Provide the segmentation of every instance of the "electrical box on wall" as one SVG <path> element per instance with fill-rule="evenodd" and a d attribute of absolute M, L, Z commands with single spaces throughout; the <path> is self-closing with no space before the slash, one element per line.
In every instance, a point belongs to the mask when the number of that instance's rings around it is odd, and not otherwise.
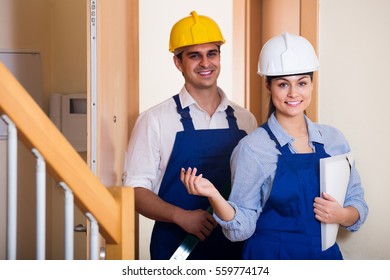
<path fill-rule="evenodd" d="M 55 93 L 51 95 L 50 106 L 50 118 L 71 144 L 72 144 L 76 151 L 81 152 L 87 151 L 87 93 L 79 93 L 63 94 Z"/>

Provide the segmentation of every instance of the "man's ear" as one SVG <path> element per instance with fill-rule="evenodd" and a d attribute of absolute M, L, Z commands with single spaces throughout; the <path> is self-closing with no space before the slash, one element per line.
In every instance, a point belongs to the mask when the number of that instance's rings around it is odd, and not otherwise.
<path fill-rule="evenodd" d="M 180 59 L 175 55 L 174 54 L 173 59 L 174 63 L 177 68 L 181 73 L 182 71 L 182 63 Z"/>

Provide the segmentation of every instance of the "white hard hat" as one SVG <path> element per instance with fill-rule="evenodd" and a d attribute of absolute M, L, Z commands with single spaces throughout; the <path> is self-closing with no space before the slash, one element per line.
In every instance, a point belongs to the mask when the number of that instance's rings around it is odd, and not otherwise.
<path fill-rule="evenodd" d="M 288 75 L 312 72 L 319 69 L 319 63 L 314 49 L 310 42 L 306 39 L 304 37 L 287 33 L 282 34 L 274 37 L 267 41 L 260 52 L 258 66 L 258 74 L 262 76 L 273 76 Z"/>

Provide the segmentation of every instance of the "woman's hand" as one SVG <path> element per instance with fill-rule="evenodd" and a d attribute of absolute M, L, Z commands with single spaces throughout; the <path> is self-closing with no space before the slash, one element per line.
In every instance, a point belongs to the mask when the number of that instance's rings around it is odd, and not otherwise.
<path fill-rule="evenodd" d="M 202 174 L 196 176 L 197 168 L 188 168 L 187 172 L 183 167 L 180 173 L 180 178 L 187 190 L 189 194 L 203 196 L 207 197 L 213 209 L 215 214 L 225 221 L 229 221 L 233 219 L 235 215 L 235 210 L 223 197 L 219 192 L 215 186 L 207 179 L 203 178 Z"/>
<path fill-rule="evenodd" d="M 345 208 L 338 203 L 335 198 L 324 192 L 321 197 L 316 197 L 313 204 L 314 208 L 315 218 L 321 222 L 326 223 L 335 223 L 339 224 L 343 226 L 350 226 L 356 222 L 359 217 L 359 213 L 354 207 L 350 206 L 345 207 Z"/>
<path fill-rule="evenodd" d="M 316 219 L 324 223 L 339 223 L 340 218 L 339 218 L 341 211 L 342 213 L 343 208 L 333 197 L 325 193 L 322 193 L 323 197 L 316 197 L 314 201 L 314 211 Z"/>
<path fill-rule="evenodd" d="M 219 194 L 217 189 L 215 187 L 208 179 L 204 178 L 203 178 L 202 174 L 198 175 L 196 174 L 197 172 L 197 168 L 190 168 L 189 167 L 187 171 L 186 172 L 184 168 L 181 169 L 180 178 L 181 180 L 185 186 L 188 192 L 189 193 L 195 195 L 203 196 L 211 198 Z"/>

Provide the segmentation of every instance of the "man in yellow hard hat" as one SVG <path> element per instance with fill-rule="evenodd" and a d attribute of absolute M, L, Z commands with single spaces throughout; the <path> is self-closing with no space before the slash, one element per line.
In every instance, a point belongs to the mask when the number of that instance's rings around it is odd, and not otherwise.
<path fill-rule="evenodd" d="M 167 100 L 140 114 L 133 130 L 126 153 L 124 180 L 125 185 L 135 187 L 135 209 L 141 214 L 156 221 L 153 230 L 150 247 L 151 259 L 169 259 L 187 236 L 200 240 L 187 259 L 241 259 L 242 242 L 230 242 L 223 234 L 211 213 L 207 199 L 188 194 L 180 179 L 180 171 L 194 166 L 218 187 L 221 193 L 228 195 L 230 191 L 230 157 L 233 149 L 242 138 L 257 127 L 256 119 L 249 111 L 229 100 L 221 88 L 216 85 L 220 70 L 220 48 L 225 42 L 219 27 L 211 18 L 191 12 L 190 16 L 181 19 L 171 29 L 169 49 L 174 55 L 173 59 L 177 68 L 183 75 L 185 82 L 180 92 Z"/>

